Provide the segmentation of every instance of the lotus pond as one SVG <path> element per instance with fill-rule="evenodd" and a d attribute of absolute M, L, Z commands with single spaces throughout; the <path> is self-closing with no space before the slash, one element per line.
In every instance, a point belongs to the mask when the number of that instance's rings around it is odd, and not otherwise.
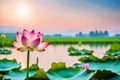
<path fill-rule="evenodd" d="M 106 51 L 107 50 L 109 49 L 109 45 L 88 45 L 90 44 L 82 45 L 80 46 L 76 44 L 77 45 L 51 45 L 45 50 L 47 51 L 41 52 L 36 52 L 38 51 L 31 52 L 30 57 L 30 65 L 35 64 L 37 63 L 37 56 L 39 60 L 39 63 L 38 63 L 40 67 L 41 67 L 42 69 L 43 67 L 46 72 L 50 67 L 52 62 L 65 62 L 67 66 L 71 66 L 75 63 L 78 62 L 78 57 L 73 57 L 69 56 L 68 48 L 71 46 L 72 46 L 79 49 L 83 49 L 94 50 L 94 55 L 99 56 L 97 57 L 101 57 L 105 55 L 104 54 Z M 7 48 L 13 52 L 9 55 L 0 55 L 1 56 L 0 59 L 4 58 L 11 59 L 16 59 L 18 63 L 21 63 L 23 69 L 24 68 L 26 67 L 26 56 L 27 56 L 26 52 L 20 52 L 18 51 L 14 48 Z"/>
<path fill-rule="evenodd" d="M 16 41 L 12 41 L 13 46 L 17 47 L 16 48 L 13 47 L 9 48 L 5 48 L 4 39 L 6 38 L 6 34 L 2 35 L 2 47 L 0 50 L 0 80 L 119 80 L 120 78 L 120 68 L 119 70 L 120 64 L 120 45 L 119 43 L 107 44 L 102 44 L 104 43 L 97 45 L 99 44 L 81 44 L 79 41 L 79 44 L 73 45 L 75 44 L 59 45 L 51 44 L 48 48 L 47 46 L 51 43 L 47 42 L 42 42 L 42 40 L 43 34 L 39 33 L 41 32 L 35 33 L 33 29 L 31 32 L 30 32 L 24 29 L 22 34 L 18 32 L 17 31 L 16 38 L 17 39 Z M 26 53 L 27 51 L 27 55 Z"/>
<path fill-rule="evenodd" d="M 110 45 L 106 44 L 106 45 L 97 44 L 93 45 L 89 44 L 76 45 L 72 44 L 74 45 L 51 45 L 43 52 L 36 52 L 38 51 L 31 52 L 30 57 L 30 65 L 31 65 L 29 69 L 29 80 L 119 80 L 120 76 L 120 68 L 119 70 L 120 65 L 119 49 L 119 44 Z M 20 52 L 18 51 L 14 48 L 7 48 L 12 51 L 12 53 L 8 55 L 0 55 L 0 74 L 1 80 L 3 79 L 6 80 L 25 80 L 26 78 L 26 67 L 27 63 L 26 62 L 26 56 L 27 56 L 25 52 Z M 82 69 L 82 65 L 87 64 L 89 63 L 89 67 L 86 69 Z M 113 46 L 118 46 L 118 48 L 117 48 Z"/>

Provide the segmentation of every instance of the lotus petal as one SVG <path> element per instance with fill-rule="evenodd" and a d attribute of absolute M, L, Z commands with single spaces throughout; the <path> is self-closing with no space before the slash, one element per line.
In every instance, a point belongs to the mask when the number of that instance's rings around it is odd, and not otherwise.
<path fill-rule="evenodd" d="M 21 43 L 21 38 L 22 36 L 18 31 L 16 35 L 17 41 L 20 45 Z"/>
<path fill-rule="evenodd" d="M 22 35 L 21 41 L 24 46 L 29 46 L 29 42 L 28 37 L 27 39 L 25 35 Z"/>
<path fill-rule="evenodd" d="M 44 42 L 42 43 L 38 46 L 37 51 L 44 51 L 46 47 L 51 43 L 48 42 Z"/>
<path fill-rule="evenodd" d="M 89 68 L 89 64 L 83 64 L 82 67 L 82 69 L 86 69 Z"/>
<path fill-rule="evenodd" d="M 36 48 L 40 43 L 40 38 L 37 38 L 37 39 L 31 42 L 31 47 Z"/>
<path fill-rule="evenodd" d="M 29 33 L 25 28 L 23 31 L 23 34 Z"/>
<path fill-rule="evenodd" d="M 27 48 L 23 47 L 19 47 L 21 48 L 17 48 L 17 50 L 23 52 L 27 50 Z"/>
<path fill-rule="evenodd" d="M 12 44 L 17 48 L 23 47 L 21 45 L 21 44 L 18 43 L 14 41 L 12 41 Z"/>
<path fill-rule="evenodd" d="M 12 43 L 17 49 L 18 50 L 24 52 L 22 51 L 26 51 L 26 49 L 32 51 L 36 49 L 36 50 L 40 51 L 44 51 L 46 47 L 51 43 L 47 42 L 42 42 L 43 34 L 39 33 L 41 32 L 35 33 L 35 31 L 33 30 L 30 32 L 25 29 L 24 29 L 22 34 L 21 35 L 18 31 L 16 35 L 17 41 L 18 42 L 13 41 Z"/>

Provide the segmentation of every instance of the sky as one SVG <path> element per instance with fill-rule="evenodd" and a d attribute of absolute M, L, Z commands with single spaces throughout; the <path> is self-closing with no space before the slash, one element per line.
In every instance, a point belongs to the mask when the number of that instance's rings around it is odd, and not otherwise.
<path fill-rule="evenodd" d="M 30 30 L 34 29 L 43 32 L 51 33 L 51 32 L 55 33 L 70 32 L 68 31 L 74 32 L 81 31 L 84 33 L 91 31 L 100 30 L 104 31 L 106 30 L 112 33 L 120 33 L 120 0 L 0 0 L 0 26 L 14 26 L 18 28 L 26 29 Z"/>

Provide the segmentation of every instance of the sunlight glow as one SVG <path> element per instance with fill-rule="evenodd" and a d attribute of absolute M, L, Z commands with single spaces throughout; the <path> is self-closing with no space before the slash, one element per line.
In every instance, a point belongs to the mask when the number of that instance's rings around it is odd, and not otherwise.
<path fill-rule="evenodd" d="M 21 17 L 21 16 L 25 17 L 29 15 L 30 14 L 30 10 L 28 6 L 26 5 L 20 5 L 16 7 L 16 14 Z"/>

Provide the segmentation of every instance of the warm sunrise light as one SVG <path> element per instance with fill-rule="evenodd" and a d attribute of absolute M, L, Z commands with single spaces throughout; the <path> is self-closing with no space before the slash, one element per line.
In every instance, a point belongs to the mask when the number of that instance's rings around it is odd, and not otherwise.
<path fill-rule="evenodd" d="M 30 10 L 28 6 L 27 5 L 23 5 L 21 4 L 22 5 L 16 6 L 16 14 L 21 17 L 22 16 L 26 17 L 27 16 L 30 14 Z"/>
<path fill-rule="evenodd" d="M 30 29 L 36 29 L 45 32 L 54 33 L 63 32 L 68 34 L 70 33 L 72 34 L 77 32 L 75 31 L 79 31 L 84 32 L 86 33 L 90 31 L 101 30 L 107 30 L 111 32 L 112 33 L 119 33 L 120 31 L 120 7 L 119 3 L 120 0 L 112 0 L 108 1 L 104 0 L 64 0 L 0 0 L 0 25 L 11 26 L 11 25 L 16 27 Z"/>

